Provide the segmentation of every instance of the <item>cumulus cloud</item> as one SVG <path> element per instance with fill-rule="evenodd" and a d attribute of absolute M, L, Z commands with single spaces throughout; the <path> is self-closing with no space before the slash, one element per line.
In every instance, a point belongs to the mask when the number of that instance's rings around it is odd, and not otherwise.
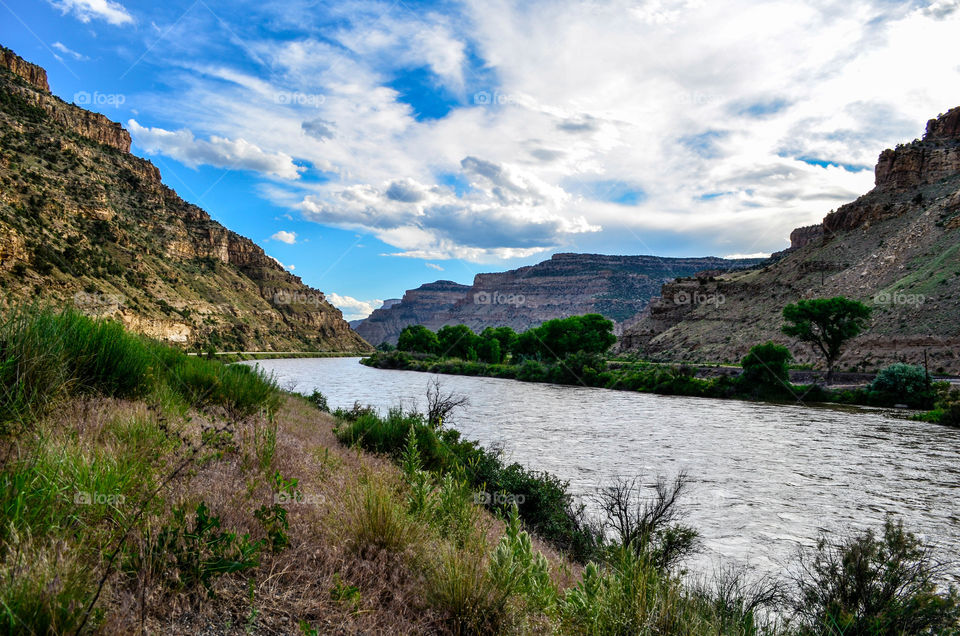
<path fill-rule="evenodd" d="M 50 4 L 61 11 L 64 15 L 70 13 L 83 23 L 87 23 L 94 19 L 104 20 L 110 24 L 117 26 L 134 23 L 134 18 L 121 3 L 110 0 L 51 0 Z"/>
<path fill-rule="evenodd" d="M 290 155 L 281 152 L 267 153 L 257 146 L 241 138 L 235 140 L 212 135 L 208 140 L 196 139 L 191 131 L 187 129 L 171 131 L 153 127 L 143 127 L 131 118 L 128 123 L 128 128 L 136 143 L 149 153 L 169 156 L 193 168 L 202 164 L 231 169 L 255 171 L 284 179 L 297 179 L 303 168 L 296 165 Z"/>
<path fill-rule="evenodd" d="M 296 243 L 297 234 L 294 232 L 282 231 L 282 230 L 273 234 L 270 238 L 284 243 L 292 245 Z"/>
<path fill-rule="evenodd" d="M 402 254 L 438 258 L 464 257 L 479 258 L 496 254 L 529 255 L 544 251 L 559 244 L 572 235 L 600 231 L 600 227 L 589 223 L 583 216 L 569 217 L 559 212 L 569 197 L 561 188 L 551 186 L 513 167 L 467 156 L 461 163 L 463 177 L 470 180 L 470 192 L 459 196 L 448 187 L 423 184 L 411 179 L 393 181 L 379 186 L 362 185 L 330 190 L 324 195 L 307 195 L 298 207 L 306 218 L 321 223 L 370 231 L 385 242 L 403 249 Z"/>
<path fill-rule="evenodd" d="M 330 292 L 326 294 L 326 299 L 343 312 L 345 320 L 356 320 L 365 318 L 371 314 L 374 310 L 382 305 L 383 301 L 378 299 L 370 300 L 359 300 L 350 296 Z"/>
<path fill-rule="evenodd" d="M 271 200 L 320 223 L 370 232 L 404 256 L 431 259 L 457 257 L 483 261 L 533 255 L 556 247 L 644 251 L 650 233 L 668 234 L 697 246 L 697 253 L 766 253 L 786 247 L 790 229 L 813 222 L 872 187 L 872 168 L 881 149 L 920 135 L 927 118 L 957 105 L 955 88 L 960 79 L 955 52 L 960 16 L 957 0 L 939 0 L 925 4 L 864 0 L 849 3 L 671 0 L 638 4 L 621 0 L 585 4 L 574 0 L 533 0 L 523 3 L 468 0 L 416 14 L 362 1 L 332 7 L 321 18 L 297 2 L 254 9 L 292 34 L 282 39 L 244 38 L 244 59 L 258 60 L 253 69 L 231 61 L 187 67 L 174 98 L 150 100 L 150 109 L 185 128 L 176 132 L 145 128 L 133 131 L 138 143 L 195 164 L 228 165 L 227 156 L 240 155 L 259 172 L 290 181 L 270 191 Z M 397 83 L 416 73 L 417 91 L 450 107 L 443 117 L 424 119 Z M 201 48 L 195 37 L 169 37 L 177 46 Z M 294 181 L 302 170 L 291 159 L 296 156 L 314 178 Z M 243 154 L 228 140 L 245 140 L 251 147 Z M 207 42 L 208 50 L 219 52 L 223 41 Z M 307 98 L 278 100 L 279 94 Z"/>
<path fill-rule="evenodd" d="M 437 271 L 445 271 L 443 267 L 437 264 L 429 262 L 425 262 L 425 266 L 431 269 L 433 269 Z"/>

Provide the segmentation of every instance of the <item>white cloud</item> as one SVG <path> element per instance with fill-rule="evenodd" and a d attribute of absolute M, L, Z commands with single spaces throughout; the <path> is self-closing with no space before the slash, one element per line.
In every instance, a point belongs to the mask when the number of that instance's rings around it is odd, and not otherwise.
<path fill-rule="evenodd" d="M 272 235 L 270 238 L 284 243 L 292 245 L 296 243 L 297 234 L 294 232 L 283 231 L 281 230 Z"/>
<path fill-rule="evenodd" d="M 70 12 L 79 20 L 84 23 L 88 23 L 93 19 L 100 19 L 116 26 L 134 23 L 134 18 L 121 3 L 110 0 L 50 0 L 50 4 L 61 11 L 65 15 Z"/>
<path fill-rule="evenodd" d="M 383 300 L 359 300 L 352 297 L 331 292 L 326 294 L 326 299 L 343 312 L 345 320 L 355 320 L 367 317 L 377 308 L 383 304 Z"/>
<path fill-rule="evenodd" d="M 196 139 L 191 131 L 186 129 L 170 131 L 159 128 L 143 127 L 132 119 L 128 121 L 128 129 L 138 145 L 151 154 L 160 154 L 171 157 L 193 168 L 202 164 L 237 170 L 250 170 L 285 179 L 298 179 L 303 168 L 295 164 L 290 155 L 280 152 L 266 152 L 256 145 L 241 138 L 233 140 L 224 137 L 212 136 L 208 140 Z"/>
<path fill-rule="evenodd" d="M 445 271 L 443 267 L 437 264 L 429 262 L 425 262 L 425 266 L 431 269 L 433 269 L 437 271 Z"/>
<path fill-rule="evenodd" d="M 53 49 L 55 49 L 79 61 L 84 61 L 89 59 L 89 57 L 78 52 L 72 50 L 60 42 L 56 41 L 51 45 Z"/>
<path fill-rule="evenodd" d="M 723 256 L 723 258 L 728 259 L 745 259 L 768 258 L 770 255 L 770 253 L 758 252 L 757 253 L 747 254 L 731 254 Z"/>
<path fill-rule="evenodd" d="M 483 261 L 534 255 L 557 247 L 602 246 L 608 240 L 644 253 L 649 234 L 676 236 L 703 246 L 697 253 L 766 253 L 786 247 L 791 229 L 812 223 L 872 187 L 872 168 L 881 149 L 920 135 L 927 119 L 956 105 L 960 70 L 955 55 L 960 16 L 956 0 L 938 0 L 928 6 L 872 0 L 820 4 L 791 0 L 708 3 L 697 0 L 627 2 L 466 0 L 462 14 L 383 12 L 380 5 L 352 2 L 335 9 L 335 28 L 325 30 L 302 24 L 297 3 L 272 18 L 300 31 L 282 41 L 246 40 L 243 51 L 263 64 L 243 71 L 227 62 L 182 68 L 175 96 L 151 100 L 151 109 L 189 129 L 143 136 L 145 140 L 192 162 L 225 165 L 228 139 L 248 140 L 260 172 L 294 181 L 299 171 L 293 156 L 325 178 L 278 185 L 268 191 L 270 199 L 320 223 L 368 231 L 404 256 L 438 260 L 454 257 Z M 429 69 L 426 91 L 463 99 L 442 119 L 419 119 L 391 82 L 410 69 Z M 316 98 L 278 103 L 277 96 L 295 93 Z M 495 103 L 475 105 L 472 94 L 482 91 Z M 195 140 L 190 130 L 201 131 L 210 141 Z M 200 46 L 184 36 L 182 46 Z"/>

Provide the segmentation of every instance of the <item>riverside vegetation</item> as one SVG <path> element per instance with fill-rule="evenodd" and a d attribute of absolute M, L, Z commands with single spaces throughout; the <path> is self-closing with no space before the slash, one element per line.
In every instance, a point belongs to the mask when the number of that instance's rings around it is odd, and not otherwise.
<path fill-rule="evenodd" d="M 955 591 L 937 588 L 940 566 L 919 540 L 891 519 L 880 533 L 824 539 L 799 562 L 792 583 L 751 582 L 746 575 L 725 569 L 712 581 L 685 578 L 682 562 L 696 547 L 696 532 L 682 523 L 682 497 L 689 484 L 685 478 L 618 482 L 598 494 L 605 518 L 588 521 L 561 480 L 501 462 L 499 454 L 462 439 L 448 424 L 460 399 L 432 385 L 425 414 L 392 410 L 385 417 L 359 406 L 330 415 L 321 393 L 306 398 L 283 392 L 272 379 L 248 368 L 195 357 L 129 333 L 116 323 L 92 320 L 69 311 L 23 308 L 6 312 L 0 322 L 0 410 L 3 443 L 0 458 L 0 632 L 7 633 L 516 633 L 623 634 L 960 634 L 960 601 Z"/>
<path fill-rule="evenodd" d="M 922 367 L 898 363 L 881 370 L 867 387 L 834 390 L 818 384 L 792 385 L 788 373 L 794 357 L 786 347 L 770 342 L 754 346 L 741 362 L 741 374 L 697 378 L 697 368 L 684 364 L 673 365 L 639 360 L 611 360 L 605 353 L 615 341 L 612 322 L 596 314 L 548 321 L 519 335 L 508 327 L 490 328 L 477 335 L 464 325 L 445 326 L 435 333 L 420 325 L 408 326 L 401 334 L 396 349 L 381 344 L 376 353 L 361 360 L 366 366 L 449 374 L 481 376 L 696 397 L 744 399 L 774 401 L 827 402 L 889 407 L 901 405 L 927 411 L 918 418 L 960 427 L 960 393 L 945 382 L 934 382 Z M 782 330 L 822 352 L 830 377 L 844 342 L 861 332 L 870 309 L 860 303 L 841 298 L 806 300 L 783 309 L 786 322 Z"/>

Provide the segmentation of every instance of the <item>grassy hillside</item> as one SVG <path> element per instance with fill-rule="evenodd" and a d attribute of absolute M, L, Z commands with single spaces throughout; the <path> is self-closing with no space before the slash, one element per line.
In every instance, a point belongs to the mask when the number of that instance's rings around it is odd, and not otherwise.
<path fill-rule="evenodd" d="M 840 625 L 844 633 L 959 633 L 960 600 L 936 590 L 934 564 L 913 537 L 891 522 L 880 535 L 869 534 L 812 551 L 808 574 L 794 589 L 727 571 L 711 581 L 692 582 L 682 577 L 682 558 L 695 547 L 695 531 L 682 525 L 675 503 L 684 493 L 684 478 L 658 481 L 651 500 L 629 483 L 603 491 L 611 513 L 606 526 L 593 526 L 580 517 L 562 481 L 503 462 L 435 422 L 449 396 L 437 392 L 426 415 L 393 410 L 384 417 L 361 407 L 329 414 L 319 393 L 309 398 L 281 393 L 272 380 L 249 368 L 196 358 L 126 332 L 116 323 L 91 320 L 72 312 L 27 309 L 7 313 L 0 325 L 0 441 L 0 633 L 98 633 L 241 634 L 401 633 L 720 634 L 817 634 Z M 869 561 L 837 573 L 837 558 Z M 766 607 L 783 614 L 775 624 L 764 620 Z M 525 532 L 534 528 L 549 544 Z"/>

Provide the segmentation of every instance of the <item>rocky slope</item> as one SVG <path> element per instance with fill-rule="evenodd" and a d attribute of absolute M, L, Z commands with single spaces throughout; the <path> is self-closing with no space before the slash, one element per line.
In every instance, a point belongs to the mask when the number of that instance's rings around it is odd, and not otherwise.
<path fill-rule="evenodd" d="M 807 347 L 794 343 L 779 333 L 783 306 L 798 299 L 842 295 L 861 300 L 875 307 L 869 330 L 850 344 L 840 366 L 876 369 L 898 360 L 920 364 L 926 351 L 931 371 L 960 373 L 960 107 L 929 121 L 923 139 L 881 153 L 875 171 L 875 187 L 869 193 L 827 215 L 819 226 L 800 228 L 791 235 L 792 247 L 764 269 L 726 274 L 711 281 L 687 279 L 665 285 L 642 319 L 624 333 L 620 346 L 657 358 L 698 361 L 737 360 L 754 344 L 771 339 L 788 345 L 800 361 L 817 361 Z"/>
<path fill-rule="evenodd" d="M 756 265 L 760 259 L 728 260 L 717 258 L 663 258 L 652 256 L 615 256 L 591 254 L 556 254 L 551 259 L 538 264 L 504 272 L 477 274 L 471 287 L 448 281 L 438 281 L 407 292 L 399 303 L 389 308 L 377 310 L 355 328 L 370 343 L 395 342 L 404 326 L 420 323 L 434 330 L 449 324 L 466 324 L 477 332 L 488 326 L 509 326 L 519 331 L 541 324 L 545 320 L 593 312 L 599 313 L 619 323 L 632 317 L 643 310 L 665 281 L 707 270 L 718 271 Z"/>
<path fill-rule="evenodd" d="M 114 317 L 136 331 L 187 346 L 212 346 L 223 349 L 360 351 L 370 349 L 319 291 L 303 284 L 248 239 L 231 232 L 161 183 L 160 173 L 153 163 L 129 154 L 130 136 L 118 123 L 70 104 L 50 94 L 45 71 L 0 47 L 0 283 L 6 304 L 34 299 L 77 307 L 86 313 Z"/>

